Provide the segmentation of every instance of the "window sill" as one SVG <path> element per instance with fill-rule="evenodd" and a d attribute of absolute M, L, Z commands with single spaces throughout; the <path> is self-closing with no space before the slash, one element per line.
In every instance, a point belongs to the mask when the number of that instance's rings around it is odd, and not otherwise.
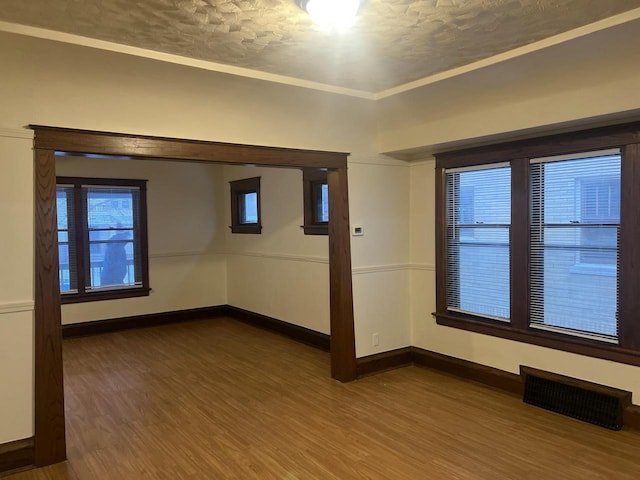
<path fill-rule="evenodd" d="M 232 233 L 245 234 L 261 234 L 262 226 L 255 224 L 251 224 L 247 225 L 234 225 L 229 227 Z"/>
<path fill-rule="evenodd" d="M 516 341 L 583 355 L 631 365 L 640 366 L 640 352 L 592 340 L 573 337 L 558 333 L 536 330 L 529 328 L 522 330 L 507 325 L 492 323 L 488 321 L 477 320 L 448 313 L 443 314 L 434 312 L 432 315 L 436 318 L 436 324 L 451 327 L 482 334 Z"/>
<path fill-rule="evenodd" d="M 328 235 L 328 224 L 317 224 L 315 225 L 302 225 L 301 227 L 304 231 L 304 235 Z"/>
<path fill-rule="evenodd" d="M 61 294 L 61 304 L 69 304 L 118 299 L 148 296 L 151 290 L 150 288 L 141 288 L 125 288 L 116 290 L 104 291 L 99 291 L 90 293 L 78 294 Z"/>

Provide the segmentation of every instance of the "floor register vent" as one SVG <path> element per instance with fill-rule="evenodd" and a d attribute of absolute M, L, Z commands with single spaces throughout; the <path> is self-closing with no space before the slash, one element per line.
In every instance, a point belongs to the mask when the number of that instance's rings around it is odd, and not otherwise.
<path fill-rule="evenodd" d="M 631 404 L 631 392 L 624 391 L 527 367 L 521 365 L 520 372 L 524 387 L 523 401 L 529 404 L 613 430 L 621 430 L 623 423 L 623 410 Z"/>

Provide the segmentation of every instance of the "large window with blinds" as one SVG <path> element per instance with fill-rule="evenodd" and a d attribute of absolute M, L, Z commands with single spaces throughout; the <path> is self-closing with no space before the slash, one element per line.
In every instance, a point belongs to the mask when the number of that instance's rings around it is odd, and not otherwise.
<path fill-rule="evenodd" d="M 68 177 L 57 177 L 57 200 L 59 271 L 60 288 L 63 303 L 70 303 L 148 295 L 149 291 L 146 216 L 146 181 L 137 180 L 103 179 Z"/>
<path fill-rule="evenodd" d="M 436 242 L 438 251 L 436 269 L 436 319 L 439 324 L 640 366 L 640 268 L 640 134 L 640 122 L 623 125 L 445 153 L 436 156 Z"/>

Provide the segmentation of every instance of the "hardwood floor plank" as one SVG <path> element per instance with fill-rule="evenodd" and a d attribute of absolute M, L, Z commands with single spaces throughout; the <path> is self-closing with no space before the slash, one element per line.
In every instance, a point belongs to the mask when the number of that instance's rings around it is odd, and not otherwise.
<path fill-rule="evenodd" d="M 635 430 L 610 431 L 527 405 L 515 396 L 420 367 L 405 367 L 344 384 L 330 378 L 330 354 L 234 320 L 223 318 L 64 340 L 64 356 L 68 462 L 7 477 L 11 480 L 168 479 L 421 479 L 439 480 L 528 479 L 597 479 L 636 480 L 640 475 L 640 434 Z"/>

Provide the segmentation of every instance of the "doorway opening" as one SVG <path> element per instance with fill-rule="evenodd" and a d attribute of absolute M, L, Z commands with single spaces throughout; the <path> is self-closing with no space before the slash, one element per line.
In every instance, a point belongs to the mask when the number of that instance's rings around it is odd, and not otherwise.
<path fill-rule="evenodd" d="M 346 383 L 356 378 L 356 368 L 348 204 L 347 153 L 291 149 L 166 138 L 39 126 L 30 126 L 34 131 L 35 223 L 35 427 L 34 441 L 36 466 L 44 466 L 65 460 L 66 454 L 62 358 L 62 339 L 56 208 L 56 188 L 55 155 L 58 151 L 110 156 L 126 156 L 143 159 L 160 159 L 181 162 L 213 162 L 227 164 L 293 168 L 326 168 L 329 193 L 329 271 L 330 293 L 331 377 Z"/>

